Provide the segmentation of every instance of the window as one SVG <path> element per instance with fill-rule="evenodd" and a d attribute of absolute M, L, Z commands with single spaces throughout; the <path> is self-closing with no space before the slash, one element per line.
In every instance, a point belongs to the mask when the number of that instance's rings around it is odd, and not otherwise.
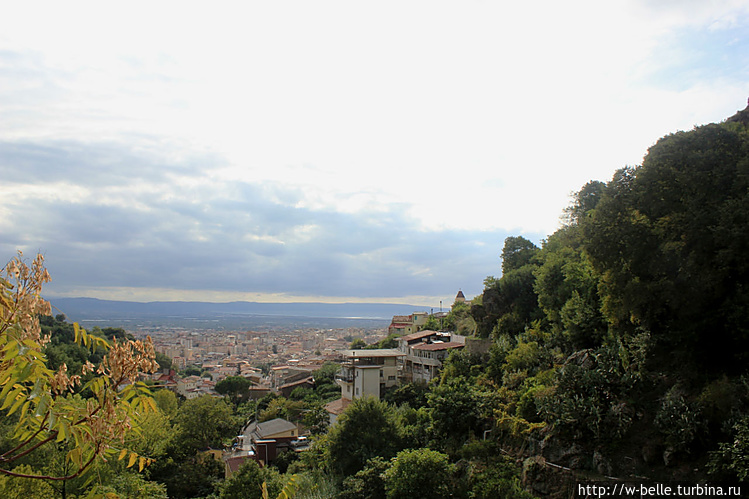
<path fill-rule="evenodd" d="M 388 380 L 390 381 L 394 381 L 396 377 L 392 375 L 390 376 L 388 376 Z"/>
<path fill-rule="evenodd" d="M 359 389 L 357 386 L 356 390 L 356 394 L 358 397 L 359 393 Z"/>

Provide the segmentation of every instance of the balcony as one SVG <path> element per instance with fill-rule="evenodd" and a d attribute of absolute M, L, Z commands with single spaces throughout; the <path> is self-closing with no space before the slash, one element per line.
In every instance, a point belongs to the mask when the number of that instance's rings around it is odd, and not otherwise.
<path fill-rule="evenodd" d="M 355 377 L 353 369 L 349 368 L 343 368 L 336 373 L 335 377 L 336 381 L 339 381 L 347 383 L 352 383 Z"/>

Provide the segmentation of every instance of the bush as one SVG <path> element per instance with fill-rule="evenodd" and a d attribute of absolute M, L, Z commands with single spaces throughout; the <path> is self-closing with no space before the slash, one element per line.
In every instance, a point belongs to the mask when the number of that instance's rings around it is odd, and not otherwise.
<path fill-rule="evenodd" d="M 448 456 L 439 452 L 423 448 L 414 450 L 405 450 L 401 452 L 394 458 L 391 466 L 385 472 L 385 486 L 388 499 L 413 499 L 419 497 L 425 497 L 437 499 L 451 497 L 451 483 L 452 466 L 448 461 Z"/>
<path fill-rule="evenodd" d="M 664 396 L 660 409 L 656 415 L 655 422 L 663 435 L 667 444 L 677 451 L 687 451 L 703 425 L 701 420 L 699 407 L 697 403 L 691 403 L 686 400 L 683 392 L 678 386 L 674 386 Z"/>

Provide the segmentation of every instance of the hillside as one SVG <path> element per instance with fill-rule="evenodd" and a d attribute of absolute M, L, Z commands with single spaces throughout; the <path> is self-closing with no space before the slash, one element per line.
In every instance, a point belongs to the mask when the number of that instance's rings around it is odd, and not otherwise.
<path fill-rule="evenodd" d="M 749 422 L 749 386 L 746 382 L 749 351 L 749 230 L 749 107 L 723 122 L 665 136 L 650 148 L 641 166 L 620 169 L 608 183 L 592 181 L 583 186 L 566 212 L 567 224 L 545 240 L 540 248 L 522 238 L 508 238 L 504 247 L 501 278 L 488 277 L 483 295 L 471 311 L 479 327 L 478 334 L 496 340 L 488 366 L 476 382 L 499 394 L 502 401 L 495 424 L 502 430 L 500 441 L 511 448 L 533 449 L 532 454 L 568 468 L 626 479 L 672 480 L 717 480 L 746 479 L 747 426 Z"/>

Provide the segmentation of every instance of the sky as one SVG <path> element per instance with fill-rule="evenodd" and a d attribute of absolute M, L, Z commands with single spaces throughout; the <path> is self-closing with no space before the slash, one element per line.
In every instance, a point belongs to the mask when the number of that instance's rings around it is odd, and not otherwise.
<path fill-rule="evenodd" d="M 500 276 L 500 255 L 505 237 L 521 235 L 539 245 L 558 228 L 571 195 L 590 180 L 609 181 L 616 169 L 640 164 L 649 147 L 666 134 L 725 119 L 746 106 L 749 95 L 749 1 L 646 0 L 493 2 L 489 1 L 290 1 L 278 2 L 4 2 L 0 22 L 0 261 L 8 261 L 20 249 L 29 259 L 41 251 L 52 276 L 44 295 L 142 301 L 382 302 L 434 306 L 451 303 L 459 289 L 470 298 L 481 293 L 485 276 Z"/>

